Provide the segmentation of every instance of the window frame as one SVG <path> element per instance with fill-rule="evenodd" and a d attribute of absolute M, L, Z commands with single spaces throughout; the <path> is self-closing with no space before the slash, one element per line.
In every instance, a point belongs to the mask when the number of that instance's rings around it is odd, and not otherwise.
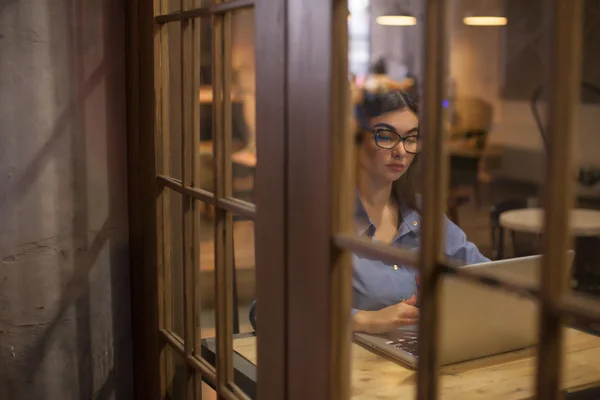
<path fill-rule="evenodd" d="M 232 384 L 231 275 L 227 254 L 232 245 L 226 234 L 231 231 L 231 213 L 241 214 L 256 221 L 256 261 L 258 312 L 261 316 L 261 332 L 258 338 L 258 392 L 260 399 L 345 399 L 350 397 L 350 334 L 351 252 L 361 252 L 384 261 L 411 265 L 420 270 L 422 299 L 420 360 L 417 377 L 418 399 L 437 399 L 439 390 L 438 358 L 434 347 L 441 274 L 450 273 L 467 280 L 535 296 L 541 305 L 538 368 L 535 391 L 540 398 L 555 398 L 560 391 L 564 318 L 573 316 L 588 322 L 600 322 L 600 301 L 567 291 L 565 255 L 568 243 L 568 212 L 572 202 L 571 170 L 560 166 L 572 164 L 570 149 L 575 138 L 574 125 L 582 51 L 575 44 L 581 37 L 582 1 L 556 0 L 549 2 L 554 23 L 551 61 L 553 112 L 549 113 L 550 150 L 546 170 L 552 184 L 546 186 L 546 230 L 541 289 L 517 285 L 459 268 L 442 257 L 442 206 L 444 180 L 424 179 L 422 227 L 423 237 L 419 261 L 410 253 L 352 236 L 352 201 L 354 149 L 348 135 L 350 120 L 347 74 L 348 59 L 347 6 L 346 0 L 235 0 L 194 10 L 192 0 L 183 0 L 180 12 L 167 14 L 159 2 L 129 1 L 128 6 L 128 136 L 133 324 L 134 348 L 136 394 L 145 399 L 165 397 L 167 365 L 164 354 L 166 345 L 185 358 L 188 365 L 187 394 L 198 397 L 199 376 L 214 383 L 220 396 L 227 399 L 247 398 Z M 226 162 L 230 153 L 231 126 L 227 123 L 232 107 L 227 95 L 215 110 L 215 171 L 218 183 L 214 193 L 193 187 L 200 167 L 193 151 L 199 115 L 191 111 L 198 77 L 191 72 L 198 58 L 194 45 L 198 39 L 193 18 L 212 16 L 215 45 L 225 41 L 224 58 L 214 53 L 213 99 L 229 88 L 227 55 L 232 41 L 225 34 L 234 9 L 255 7 L 257 60 L 274 60 L 256 64 L 257 152 L 263 166 L 256 169 L 256 206 L 232 198 L 226 181 L 232 177 Z M 216 242 L 218 367 L 214 368 L 197 356 L 199 341 L 192 321 L 200 308 L 195 308 L 197 244 L 194 238 L 197 201 L 213 205 L 218 212 L 215 235 L 222 239 Z M 444 52 L 445 0 L 427 0 L 425 18 L 424 123 L 427 127 L 424 174 L 431 178 L 441 175 L 444 157 L 441 136 Z M 182 61 L 182 112 L 182 181 L 164 174 L 168 147 L 163 126 L 165 69 L 160 67 L 164 49 L 160 41 L 165 23 L 182 23 Z M 169 332 L 164 300 L 169 271 L 163 260 L 164 216 L 170 189 L 183 196 L 185 330 L 183 342 Z M 310 163 L 306 161 L 305 148 L 317 148 Z M 313 352 L 302 351 L 309 345 Z"/>

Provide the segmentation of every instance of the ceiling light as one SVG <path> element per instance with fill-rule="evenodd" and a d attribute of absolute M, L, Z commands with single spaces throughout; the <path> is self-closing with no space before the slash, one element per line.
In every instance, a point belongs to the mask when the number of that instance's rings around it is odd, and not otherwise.
<path fill-rule="evenodd" d="M 376 22 L 380 25 L 389 26 L 409 26 L 416 25 L 417 21 L 415 17 L 407 14 L 402 14 L 398 15 L 386 15 L 380 16 L 376 18 Z"/>
<path fill-rule="evenodd" d="M 468 16 L 463 19 L 463 24 L 471 26 L 503 26 L 507 24 L 507 18 L 500 16 Z"/>
<path fill-rule="evenodd" d="M 470 6 L 468 12 L 463 19 L 463 24 L 471 26 L 503 26 L 507 24 L 507 19 L 505 16 L 505 0 L 479 0 Z"/>

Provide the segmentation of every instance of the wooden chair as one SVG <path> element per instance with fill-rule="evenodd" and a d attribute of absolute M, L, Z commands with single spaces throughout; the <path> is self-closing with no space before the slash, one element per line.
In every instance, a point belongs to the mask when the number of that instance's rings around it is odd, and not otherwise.
<path fill-rule="evenodd" d="M 493 110 L 490 104 L 477 97 L 462 97 L 448 103 L 452 113 L 449 129 L 448 144 L 450 155 L 450 185 L 448 205 L 449 215 L 458 215 L 457 208 L 473 198 L 477 205 L 481 205 L 481 190 L 483 185 L 491 183 L 491 175 L 485 171 L 485 159 L 488 134 L 491 128 L 493 117 Z"/>

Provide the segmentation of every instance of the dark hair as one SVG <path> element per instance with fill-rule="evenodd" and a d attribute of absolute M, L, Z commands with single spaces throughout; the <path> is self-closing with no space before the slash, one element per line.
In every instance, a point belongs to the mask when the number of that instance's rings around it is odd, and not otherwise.
<path fill-rule="evenodd" d="M 387 66 L 386 61 L 384 58 L 380 58 L 371 65 L 369 69 L 369 72 L 373 74 L 380 74 L 384 75 L 387 74 Z"/>
<path fill-rule="evenodd" d="M 374 118 L 389 112 L 410 110 L 418 116 L 418 105 L 406 92 L 395 91 L 375 92 L 364 91 L 361 101 L 355 105 L 355 117 L 357 120 L 358 131 L 356 133 L 357 143 L 360 143 L 363 131 L 371 129 L 370 119 Z M 414 158 L 413 162 L 404 175 L 392 183 L 392 195 L 395 201 L 400 205 L 404 205 L 416 211 L 420 211 L 420 207 L 417 200 L 417 176 L 419 171 L 418 164 L 418 153 Z"/>

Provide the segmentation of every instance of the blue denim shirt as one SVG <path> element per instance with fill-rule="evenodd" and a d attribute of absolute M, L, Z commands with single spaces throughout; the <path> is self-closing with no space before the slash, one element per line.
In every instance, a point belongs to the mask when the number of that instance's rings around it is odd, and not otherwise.
<path fill-rule="evenodd" d="M 359 310 L 375 311 L 400 302 L 409 298 L 417 292 L 416 281 L 417 270 L 400 265 L 395 266 L 353 254 L 353 303 L 352 314 Z M 482 263 L 490 260 L 482 255 L 474 244 L 467 241 L 466 236 L 462 230 L 447 218 L 445 218 L 446 229 L 445 240 L 445 252 L 448 257 L 469 264 Z M 393 240 L 391 245 L 417 251 L 419 247 L 420 216 L 417 212 L 406 207 L 401 207 L 401 214 L 403 219 Z M 357 234 L 370 237 L 373 241 L 376 230 L 357 194 L 356 199 L 356 208 L 354 221 Z M 256 331 L 256 300 L 250 307 L 249 318 L 252 325 Z"/>
<path fill-rule="evenodd" d="M 400 302 L 416 294 L 417 290 L 416 283 L 417 270 L 401 265 L 390 265 L 376 260 L 368 259 L 353 253 L 353 314 L 358 310 L 375 311 Z M 479 263 L 489 261 L 486 257 L 482 255 L 474 244 L 467 241 L 466 236 L 461 229 L 447 218 L 445 218 L 445 254 L 450 258 L 469 264 Z M 400 211 L 403 219 L 393 240 L 391 245 L 417 251 L 419 247 L 420 216 L 418 212 L 407 207 L 401 207 Z M 357 195 L 355 218 L 355 227 L 358 235 L 367 236 L 375 240 L 376 227 L 369 218 L 363 205 Z"/>

